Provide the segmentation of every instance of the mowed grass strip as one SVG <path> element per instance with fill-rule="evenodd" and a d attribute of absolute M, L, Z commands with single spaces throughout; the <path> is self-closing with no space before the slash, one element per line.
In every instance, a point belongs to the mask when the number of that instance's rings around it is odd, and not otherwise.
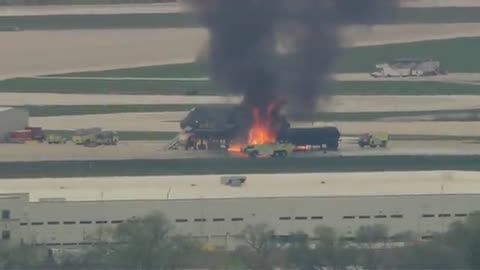
<path fill-rule="evenodd" d="M 52 79 L 30 78 L 18 78 L 0 81 L 0 92 L 38 92 L 61 93 L 101 94 L 147 94 L 170 95 L 215 95 L 219 93 L 219 87 L 210 81 L 171 81 L 137 80 L 94 80 L 72 79 Z"/>
<path fill-rule="evenodd" d="M 284 173 L 331 172 L 407 171 L 430 170 L 467 170 L 476 171 L 480 170 L 480 156 L 381 156 L 347 157 L 328 157 L 306 158 L 289 158 L 281 160 L 275 159 L 262 159 L 254 160 L 245 158 L 187 159 L 159 160 L 132 160 L 110 161 L 60 161 L 38 162 L 8 162 L 0 163 L 0 178 L 6 178 L 74 177 L 105 176 L 123 176 L 172 175 L 198 175 L 221 174 L 251 174 Z"/>
<path fill-rule="evenodd" d="M 385 23 L 391 23 L 395 24 L 400 23 L 404 24 L 413 23 L 465 23 L 480 22 L 480 7 L 434 7 L 432 8 L 402 8 L 397 10 L 393 16 L 393 20 L 388 21 Z"/>
<path fill-rule="evenodd" d="M 6 16 L 0 17 L 0 27 L 4 28 L 11 27 L 17 27 L 28 30 L 92 29 L 113 28 L 144 28 L 177 27 L 196 27 L 200 26 L 199 21 L 195 15 L 191 13 L 179 13 L 177 14 L 118 14 L 84 15 L 62 15 L 40 16 Z M 474 7 L 450 8 L 406 8 L 398 9 L 395 14 L 391 14 L 392 19 L 381 23 L 397 24 L 414 23 L 457 23 L 480 22 L 480 7 Z"/>
<path fill-rule="evenodd" d="M 480 63 L 475 56 L 480 44 L 480 37 L 473 37 L 471 38 L 462 38 L 442 40 L 426 41 L 408 43 L 372 46 L 352 48 L 345 49 L 340 60 L 337 64 L 335 71 L 341 73 L 364 72 L 369 72 L 373 70 L 376 64 L 392 60 L 398 58 L 432 58 L 440 61 L 443 68 L 450 72 L 465 73 L 473 73 L 480 72 Z"/>
<path fill-rule="evenodd" d="M 375 64 L 385 62 L 397 58 L 433 58 L 439 60 L 443 68 L 451 72 L 480 72 L 480 63 L 475 56 L 477 53 L 480 42 L 480 37 L 474 37 L 470 38 L 464 38 L 396 44 L 351 48 L 345 48 L 339 61 L 336 66 L 334 71 L 338 73 L 370 72 L 375 68 Z M 155 66 L 111 70 L 92 72 L 83 72 L 54 75 L 55 76 L 82 77 L 128 77 L 151 78 L 200 77 L 208 76 L 208 66 L 204 63 L 185 63 L 178 64 Z"/>
<path fill-rule="evenodd" d="M 220 96 L 229 94 L 223 88 L 210 81 L 180 81 L 116 80 L 115 81 L 109 80 L 57 79 L 19 78 L 0 81 L 0 92 L 22 92 L 26 93 L 31 92 L 41 93 L 88 94 L 127 94 L 178 95 L 184 95 L 188 96 L 197 95 L 218 95 Z M 337 95 L 476 95 L 480 94 L 480 87 L 477 85 L 470 85 L 449 83 L 433 82 L 410 82 L 388 81 L 339 81 L 330 86 L 331 93 Z"/>
<path fill-rule="evenodd" d="M 171 13 L 163 14 L 109 14 L 87 15 L 61 15 L 39 16 L 0 16 L 0 27 L 4 28 L 11 27 L 17 27 L 23 30 L 56 30 L 79 29 L 92 29 L 137 28 L 173 28 L 198 27 L 199 23 L 195 15 L 190 13 L 181 13 L 177 14 Z"/>
<path fill-rule="evenodd" d="M 158 141 L 171 140 L 179 133 L 173 132 L 138 132 L 122 131 L 118 131 L 118 134 L 121 141 Z M 65 130 L 45 130 L 45 134 L 55 134 L 63 136 L 70 139 L 73 135 L 75 131 Z"/>
<path fill-rule="evenodd" d="M 63 105 L 41 106 L 13 106 L 19 108 L 23 108 L 29 111 L 30 116 L 35 117 L 58 116 L 80 115 L 95 114 L 129 113 L 144 112 L 165 112 L 188 111 L 197 105 L 191 104 L 175 104 L 145 105 L 140 105 Z"/>

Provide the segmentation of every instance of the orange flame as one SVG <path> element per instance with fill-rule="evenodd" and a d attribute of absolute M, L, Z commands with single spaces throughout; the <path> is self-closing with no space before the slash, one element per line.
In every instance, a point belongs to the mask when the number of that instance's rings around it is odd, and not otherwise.
<path fill-rule="evenodd" d="M 258 108 L 254 108 L 252 112 L 253 122 L 248 134 L 248 144 L 262 144 L 271 143 L 275 142 L 276 138 L 275 134 L 271 129 L 270 116 L 272 109 L 273 111 L 273 106 L 269 106 L 267 111 L 267 115 L 266 119 L 262 119 L 260 112 Z"/>
<path fill-rule="evenodd" d="M 234 152 L 238 153 L 242 152 L 242 146 L 240 145 L 236 144 L 234 145 L 230 145 L 228 149 L 229 152 Z"/>
<path fill-rule="evenodd" d="M 254 144 L 263 144 L 274 143 L 276 140 L 276 136 L 275 132 L 272 128 L 271 123 L 271 115 L 276 104 L 272 103 L 267 108 L 266 117 L 262 117 L 259 108 L 253 108 L 252 113 L 252 124 L 249 130 L 247 144 L 251 145 Z M 233 152 L 242 152 L 243 145 L 236 144 L 232 145 L 228 149 L 228 151 Z"/>

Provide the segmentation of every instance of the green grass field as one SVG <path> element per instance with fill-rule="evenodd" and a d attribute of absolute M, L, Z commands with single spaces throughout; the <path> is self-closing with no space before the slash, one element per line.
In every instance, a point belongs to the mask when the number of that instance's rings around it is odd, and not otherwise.
<path fill-rule="evenodd" d="M 413 57 L 424 58 L 433 58 L 440 61 L 443 68 L 451 72 L 480 72 L 480 62 L 476 60 L 477 50 L 480 45 L 480 37 L 474 37 L 472 38 L 463 38 L 432 41 L 427 41 L 399 44 L 384 45 L 352 48 L 345 49 L 341 58 L 335 70 L 337 72 L 369 72 L 374 68 L 375 64 L 391 60 L 397 58 Z"/>
<path fill-rule="evenodd" d="M 137 80 L 114 81 L 110 80 L 85 80 L 53 79 L 19 78 L 0 81 L 0 92 L 70 93 L 87 94 L 142 94 L 165 95 L 225 95 L 226 93 L 217 85 L 209 81 L 159 81 Z M 475 85 L 454 84 L 450 83 L 430 82 L 404 82 L 382 81 L 346 81 L 344 82 L 337 82 L 330 87 L 331 93 L 338 95 L 448 95 L 452 94 L 457 95 L 476 95 L 480 94 L 480 87 Z"/>
<path fill-rule="evenodd" d="M 194 27 L 199 26 L 199 22 L 193 14 L 186 13 L 182 14 L 142 14 L 98 15 L 64 15 L 42 16 L 10 16 L 0 17 L 0 28 L 12 27 L 16 27 L 27 30 L 63 29 L 84 29 L 107 28 L 148 28 L 171 27 Z M 404 8 L 397 10 L 396 14 L 392 15 L 394 19 L 384 23 L 441 23 L 480 22 L 480 8 L 475 7 L 473 8 Z"/>
<path fill-rule="evenodd" d="M 192 104 L 183 104 L 179 105 L 173 104 L 168 104 L 166 105 L 70 105 L 48 106 L 18 106 L 16 107 L 27 109 L 32 117 L 51 116 L 85 115 L 86 114 L 105 114 L 116 113 L 139 112 L 159 112 L 182 111 L 187 111 L 196 106 Z"/>
<path fill-rule="evenodd" d="M 143 141 L 154 141 L 171 140 L 178 134 L 174 132 L 135 132 L 123 131 L 119 131 L 118 134 L 121 141 L 133 141 L 131 140 L 138 141 L 136 140 Z M 73 134 L 73 131 L 63 130 L 45 130 L 45 134 L 56 134 L 64 136 L 68 138 L 71 138 Z"/>
<path fill-rule="evenodd" d="M 115 81 L 109 80 L 53 79 L 21 78 L 0 81 L 0 92 L 39 92 L 62 93 L 104 94 L 144 94 L 179 95 L 216 95 L 220 88 L 209 81 L 159 81 L 137 80 L 123 80 Z"/>
<path fill-rule="evenodd" d="M 480 63 L 475 56 L 480 45 L 480 37 L 464 38 L 431 41 L 427 41 L 398 44 L 385 45 L 351 48 L 344 49 L 343 53 L 335 68 L 335 72 L 341 73 L 362 72 L 370 72 L 374 69 L 375 64 L 391 60 L 397 58 L 413 57 L 423 58 L 430 57 L 441 61 L 442 66 L 450 72 L 480 72 Z M 88 77 L 144 77 L 148 78 L 163 77 L 201 77 L 208 76 L 208 69 L 205 64 L 195 63 L 189 63 L 185 64 L 180 64 L 123 69 L 94 72 L 85 72 L 65 74 L 59 76 Z"/>
<path fill-rule="evenodd" d="M 291 173 L 326 172 L 397 171 L 438 170 L 466 170 L 479 171 L 480 156 L 367 156 L 365 157 L 329 157 L 307 158 L 288 158 L 283 160 L 273 159 L 261 159 L 257 160 L 245 159 L 227 159 L 223 158 L 213 159 L 188 159 L 166 160 L 134 160 L 112 161 L 62 161 L 40 162 L 10 162 L 0 163 L 0 178 L 47 177 L 77 177 L 98 176 L 161 175 L 194 175 L 217 174 Z"/>
<path fill-rule="evenodd" d="M 394 20 L 390 23 L 457 23 L 480 22 L 480 7 L 444 7 L 442 8 L 403 8 L 399 9 L 394 16 Z"/>
<path fill-rule="evenodd" d="M 62 15 L 40 16 L 6 16 L 0 17 L 0 27 L 18 27 L 23 30 L 49 30 L 72 29 L 83 29 L 140 28 L 146 28 L 195 27 L 199 25 L 196 18 L 193 14 L 185 13 L 183 14 L 119 14 L 97 15 Z"/>

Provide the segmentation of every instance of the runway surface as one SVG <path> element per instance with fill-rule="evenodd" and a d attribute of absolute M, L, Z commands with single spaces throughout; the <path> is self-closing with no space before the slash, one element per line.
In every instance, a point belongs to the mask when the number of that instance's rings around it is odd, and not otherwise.
<path fill-rule="evenodd" d="M 162 141 L 158 142 L 148 141 L 124 141 L 115 146 L 84 147 L 71 144 L 61 145 L 35 144 L 1 144 L 0 162 L 29 161 L 86 160 L 118 160 L 141 159 L 177 159 L 200 158 L 246 158 L 241 155 L 229 153 L 225 151 L 202 151 L 164 150 L 168 142 Z M 320 151 L 310 152 L 295 152 L 288 158 L 303 158 L 325 156 L 384 156 L 407 155 L 476 155 L 480 154 L 480 143 L 469 141 L 392 141 L 388 148 L 363 149 L 354 143 L 354 138 L 345 138 L 340 145 L 340 150 L 336 152 L 325 152 Z"/>
<path fill-rule="evenodd" d="M 33 6 L 8 6 L 0 7 L 0 16 L 35 16 L 58 15 L 77 15 L 124 14 L 153 14 L 176 13 L 186 12 L 190 11 L 187 5 L 183 5 L 176 3 L 151 3 L 149 4 L 120 4 L 108 5 L 104 4 L 88 5 L 55 5 Z M 432 7 L 471 7 L 480 6 L 480 2 L 476 0 L 401 0 L 401 7 L 413 7 L 417 8 Z"/>
<path fill-rule="evenodd" d="M 101 70 L 190 62 L 194 61 L 205 48 L 209 38 L 208 32 L 202 28 L 168 28 L 163 29 L 105 29 L 0 32 L 0 41 L 3 49 L 0 53 L 0 78 L 25 77 L 58 74 L 73 72 Z M 419 41 L 448 39 L 480 36 L 480 23 L 448 23 L 441 24 L 376 25 L 372 27 L 358 26 L 353 26 L 342 29 L 343 46 L 354 47 L 414 42 Z"/>

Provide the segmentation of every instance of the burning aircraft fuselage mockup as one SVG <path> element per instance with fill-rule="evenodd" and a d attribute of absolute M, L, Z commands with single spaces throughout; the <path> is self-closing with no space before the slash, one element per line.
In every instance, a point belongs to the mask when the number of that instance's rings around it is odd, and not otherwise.
<path fill-rule="evenodd" d="M 181 121 L 180 126 L 185 134 L 188 134 L 188 142 L 185 143 L 186 148 L 207 149 L 218 149 L 222 145 L 226 149 L 232 152 L 240 152 L 243 146 L 255 144 L 266 144 L 278 142 L 287 142 L 301 147 L 306 146 L 323 146 L 328 149 L 333 150 L 337 150 L 340 133 L 335 127 L 307 128 L 290 128 L 290 124 L 284 115 L 282 115 L 278 108 L 272 105 L 266 114 L 262 115 L 260 111 L 255 109 L 248 110 L 243 105 L 201 105 L 191 110 L 185 118 Z"/>

